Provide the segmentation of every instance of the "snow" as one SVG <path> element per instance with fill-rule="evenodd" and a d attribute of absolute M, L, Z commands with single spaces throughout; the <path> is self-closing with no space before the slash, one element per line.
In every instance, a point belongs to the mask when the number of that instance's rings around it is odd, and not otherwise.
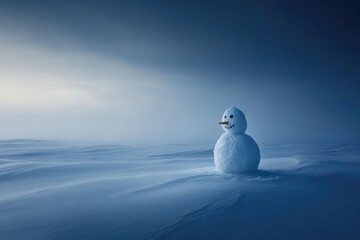
<path fill-rule="evenodd" d="M 279 158 L 274 158 L 262 159 L 259 165 L 259 169 L 262 170 L 276 170 L 289 169 L 293 167 L 296 167 L 297 164 L 299 164 L 299 160 L 297 158 L 293 157 L 281 157 Z"/>
<path fill-rule="evenodd" d="M 224 112 L 222 119 L 220 123 L 225 131 L 217 141 L 214 150 L 214 161 L 218 171 L 224 173 L 239 173 L 258 170 L 257 169 L 260 159 L 260 151 L 256 142 L 249 135 L 245 134 L 247 124 L 245 116 L 243 112 L 235 107 L 231 107 Z"/>
<path fill-rule="evenodd" d="M 350 145 L 283 145 L 261 146 L 262 160 L 259 166 L 260 171 L 238 174 L 219 174 L 214 167 L 212 144 L 191 145 L 129 146 L 113 144 L 79 144 L 48 141 L 15 140 L 11 141 L 0 141 L 0 239 L 10 240 L 17 239 L 180 239 L 359 239 L 360 208 L 358 203 L 360 199 L 360 146 Z"/>

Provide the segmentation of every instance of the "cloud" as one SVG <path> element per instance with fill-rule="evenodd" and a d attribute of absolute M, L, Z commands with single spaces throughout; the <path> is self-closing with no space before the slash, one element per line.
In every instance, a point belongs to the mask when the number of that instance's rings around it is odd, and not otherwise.
<path fill-rule="evenodd" d="M 198 104 L 192 86 L 184 86 L 176 81 L 184 77 L 130 64 L 124 61 L 76 49 L 59 50 L 20 41 L 9 41 L 3 38 L 0 42 L 0 49 L 3 53 L 0 57 L 0 105 L 1 125 L 7 130 L 1 132 L 2 138 L 29 138 L 102 139 L 124 139 L 135 142 L 154 141 L 171 137 L 175 142 L 177 137 L 182 136 L 191 131 L 190 123 L 193 116 L 189 113 L 193 111 L 187 107 L 187 103 Z M 183 121 L 183 128 L 178 124 Z"/>
<path fill-rule="evenodd" d="M 0 77 L 0 111 L 15 111 L 62 111 L 74 109 L 90 109 L 94 110 L 110 108 L 118 110 L 128 109 L 138 104 L 151 102 L 150 98 L 156 99 L 156 94 L 150 97 L 152 91 L 159 83 L 160 75 L 128 64 L 118 59 L 106 58 L 96 54 L 75 49 L 58 50 L 16 40 L 3 38 L 0 42 Z"/>
<path fill-rule="evenodd" d="M 84 89 L 72 86 L 65 81 L 53 76 L 47 76 L 42 79 L 32 76 L 29 77 L 16 75 L 11 76 L 2 74 L 0 82 L 0 109 L 3 111 L 34 111 L 39 112 L 43 111 L 62 110 L 72 108 L 95 107 L 99 105 L 99 103 L 93 93 Z"/>
<path fill-rule="evenodd" d="M 302 54 L 292 53 L 272 39 L 254 41 L 250 38 L 209 30 L 200 35 L 192 34 L 197 31 L 187 23 L 183 25 L 188 35 L 168 25 L 174 32 L 162 28 L 156 20 L 151 28 L 140 21 L 136 29 L 126 21 L 104 17 L 105 21 L 94 21 L 99 24 L 96 28 L 91 22 L 73 21 L 69 19 L 63 22 L 63 14 L 58 14 L 59 19 L 55 22 L 46 14 L 33 23 L 33 12 L 29 11 L 26 19 L 21 13 L 0 22 L 0 125 L 4 131 L 0 131 L 0 138 L 15 138 L 22 137 L 112 140 L 120 140 L 125 143 L 160 142 L 213 142 L 221 134 L 221 130 L 216 123 L 224 110 L 230 106 L 237 106 L 245 112 L 249 125 L 248 131 L 258 142 L 329 141 L 336 135 L 336 141 L 351 140 L 357 136 L 359 131 L 355 127 L 360 117 L 356 111 L 359 105 L 357 90 L 355 82 L 356 76 L 347 74 L 328 64 L 324 65 L 309 61 Z M 16 19 L 22 19 L 19 24 L 12 24 Z M 218 41 L 208 37 L 213 37 L 219 33 Z M 286 61 L 280 62 L 285 55 Z M 116 16 L 123 16 L 116 11 Z"/>

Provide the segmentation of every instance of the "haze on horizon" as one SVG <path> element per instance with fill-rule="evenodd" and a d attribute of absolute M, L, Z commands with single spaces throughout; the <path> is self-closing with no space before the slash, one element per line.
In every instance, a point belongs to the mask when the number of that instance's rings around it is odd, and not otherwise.
<path fill-rule="evenodd" d="M 0 139 L 28 138 L 103 141 L 117 141 L 124 144 L 137 143 L 214 143 L 222 131 L 217 123 L 228 106 L 236 106 L 243 110 L 248 120 L 248 132 L 261 144 L 303 142 L 360 143 L 359 134 L 360 110 L 360 57 L 359 4 L 354 1 L 124 1 L 72 1 L 67 3 L 56 1 L 0 1 Z"/>

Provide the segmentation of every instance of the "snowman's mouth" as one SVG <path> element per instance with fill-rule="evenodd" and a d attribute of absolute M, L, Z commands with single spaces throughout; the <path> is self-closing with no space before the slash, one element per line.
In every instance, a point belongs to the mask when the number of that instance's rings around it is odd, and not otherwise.
<path fill-rule="evenodd" d="M 223 126 L 227 129 L 230 129 L 236 126 L 234 124 L 230 126 Z"/>

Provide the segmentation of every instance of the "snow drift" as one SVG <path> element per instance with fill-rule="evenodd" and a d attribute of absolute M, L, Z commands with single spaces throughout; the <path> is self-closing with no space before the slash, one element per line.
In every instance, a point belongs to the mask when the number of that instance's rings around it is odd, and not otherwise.
<path fill-rule="evenodd" d="M 345 145 L 282 145 L 262 147 L 262 159 L 257 172 L 237 175 L 227 174 L 218 174 L 214 165 L 211 145 L 188 146 L 183 145 L 143 146 L 101 145 L 82 145 L 47 141 L 15 140 L 0 142 L 0 239 L 88 239 L 307 239 L 360 239 L 360 231 L 358 225 L 360 218 L 360 170 L 359 166 L 360 147 Z"/>

